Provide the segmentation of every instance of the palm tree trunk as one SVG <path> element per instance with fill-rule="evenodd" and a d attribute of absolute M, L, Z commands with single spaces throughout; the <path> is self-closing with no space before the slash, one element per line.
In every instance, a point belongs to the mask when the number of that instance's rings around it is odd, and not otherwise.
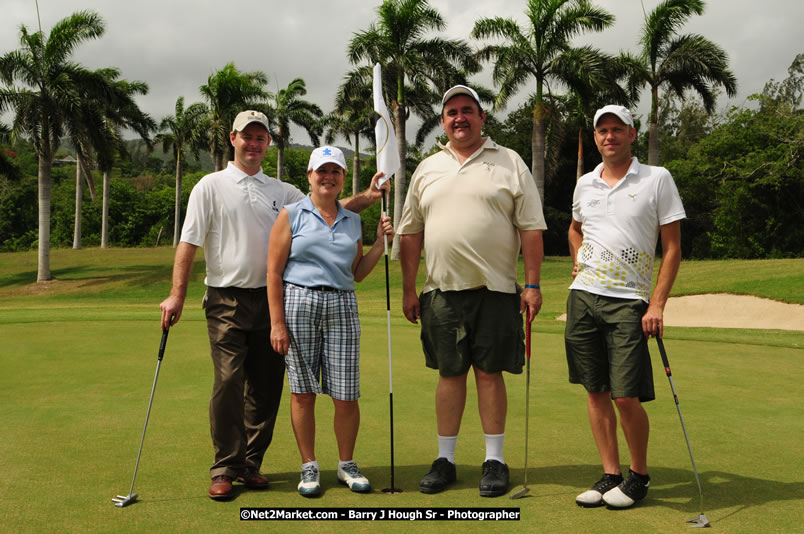
<path fill-rule="evenodd" d="M 544 173 L 545 141 L 545 130 L 544 126 L 546 113 L 543 102 L 537 101 L 533 111 L 532 155 L 532 173 L 539 195 L 543 207 L 544 203 L 544 193 L 545 177 Z"/>
<path fill-rule="evenodd" d="M 234 148 L 230 141 L 227 139 L 226 157 L 226 161 L 233 161 L 234 159 Z"/>
<path fill-rule="evenodd" d="M 51 228 L 50 224 L 51 206 L 51 167 L 52 155 L 49 154 L 49 150 L 45 149 L 43 154 L 39 154 L 38 173 L 38 260 L 37 282 L 52 280 L 52 275 L 50 269 L 50 242 Z"/>
<path fill-rule="evenodd" d="M 659 150 L 658 127 L 658 110 L 659 106 L 658 101 L 658 86 L 651 88 L 652 98 L 650 116 L 648 155 L 648 165 L 659 165 Z"/>
<path fill-rule="evenodd" d="M 355 132 L 354 154 L 353 159 L 353 175 L 352 194 L 357 195 L 360 191 L 360 168 L 359 145 L 359 132 Z"/>
<path fill-rule="evenodd" d="M 81 249 L 81 229 L 82 199 L 82 179 L 81 166 L 82 158 L 77 153 L 76 175 L 75 213 L 74 230 L 73 249 Z"/>
<path fill-rule="evenodd" d="M 277 147 L 277 166 L 276 170 L 277 174 L 277 178 L 279 181 L 283 181 L 284 154 L 284 147 L 282 142 L 280 142 Z"/>
<path fill-rule="evenodd" d="M 406 183 L 406 138 L 405 134 L 406 120 L 406 109 L 404 104 L 400 104 L 394 103 L 395 113 L 394 123 L 400 161 L 400 168 L 395 174 L 393 213 L 392 215 L 394 228 L 398 228 L 404 206 Z M 390 259 L 398 262 L 400 246 L 399 245 L 400 237 L 399 233 L 395 233 L 393 240 Z"/>
<path fill-rule="evenodd" d="M 583 128 L 579 126 L 578 133 L 578 153 L 577 157 L 576 178 L 576 182 L 582 176 L 584 172 L 583 159 L 583 142 L 582 138 Z"/>
<path fill-rule="evenodd" d="M 109 226 L 108 222 L 110 199 L 110 173 L 107 169 L 103 174 L 102 222 L 101 241 L 101 248 L 109 248 L 109 243 L 108 235 L 109 233 Z"/>
<path fill-rule="evenodd" d="M 219 171 L 223 169 L 223 154 L 219 153 L 215 153 L 214 155 L 215 163 L 215 172 Z"/>
<path fill-rule="evenodd" d="M 174 228 L 173 247 L 176 248 L 179 242 L 180 235 L 181 213 L 181 190 L 182 178 L 181 155 L 179 152 L 176 161 L 176 173 L 175 196 L 174 223 Z"/>

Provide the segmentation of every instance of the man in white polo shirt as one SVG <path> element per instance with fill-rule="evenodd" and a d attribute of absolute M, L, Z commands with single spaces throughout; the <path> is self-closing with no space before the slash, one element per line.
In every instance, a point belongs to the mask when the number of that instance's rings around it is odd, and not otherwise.
<path fill-rule="evenodd" d="M 604 476 L 589 489 L 576 497 L 576 504 L 586 507 L 607 505 L 613 508 L 627 508 L 646 496 L 650 481 L 647 465 L 649 420 L 641 403 L 654 399 L 651 363 L 647 345 L 647 337 L 663 334 L 663 311 L 681 261 L 680 222 L 686 214 L 674 182 L 667 169 L 640 164 L 631 154 L 631 145 L 637 136 L 631 112 L 622 106 L 608 105 L 596 111 L 593 123 L 595 140 L 603 162 L 578 180 L 573 197 L 573 217 L 568 236 L 571 255 L 574 259 L 573 280 L 568 298 L 565 340 L 570 382 L 584 385 L 587 391 L 587 407 L 592 431 L 604 468 Z M 628 476 L 622 477 L 617 442 L 617 411 L 628 446 L 631 460 Z M 652 272 L 658 236 L 662 242 L 662 257 L 656 286 L 651 294 Z"/>
<path fill-rule="evenodd" d="M 234 159 L 226 169 L 204 176 L 192 190 L 180 241 L 176 251 L 170 296 L 161 303 L 161 325 L 163 329 L 177 323 L 181 316 L 195 254 L 198 247 L 204 246 L 207 290 L 203 300 L 214 369 L 214 382 L 209 411 L 211 432 L 215 455 L 210 474 L 212 480 L 208 493 L 211 499 L 225 500 L 234 496 L 232 482 L 237 480 L 250 488 L 267 488 L 268 480 L 259 472 L 263 457 L 271 441 L 284 381 L 284 359 L 272 350 L 270 343 L 270 322 L 266 286 L 268 240 L 272 226 L 283 206 L 304 199 L 304 194 L 291 185 L 266 176 L 262 170 L 262 161 L 271 140 L 268 119 L 258 111 L 242 111 L 235 119 L 230 137 L 234 150 Z M 359 212 L 383 195 L 373 182 L 368 190 L 341 203 L 349 209 Z"/>
<path fill-rule="evenodd" d="M 521 373 L 524 362 L 524 338 L 521 313 L 527 308 L 532 318 L 539 312 L 542 302 L 539 280 L 543 251 L 542 232 L 546 227 L 539 197 L 532 175 L 518 154 L 483 137 L 481 131 L 485 118 L 476 91 L 460 84 L 448 90 L 442 99 L 441 124 L 450 142 L 439 152 L 422 161 L 412 177 L 400 223 L 400 249 L 403 278 L 403 313 L 413 323 L 422 318 L 421 338 L 427 366 L 440 372 L 435 398 L 439 453 L 428 474 L 420 481 L 420 492 L 439 493 L 456 480 L 455 450 L 466 399 L 466 384 L 469 368 L 473 368 L 486 449 L 479 488 L 480 496 L 495 497 L 508 491 L 509 472 L 502 453 L 507 409 L 507 396 L 502 372 Z M 421 296 L 416 293 L 416 277 L 423 248 L 426 257 L 427 277 Z M 518 295 L 517 263 L 521 246 L 525 267 L 525 289 Z"/>

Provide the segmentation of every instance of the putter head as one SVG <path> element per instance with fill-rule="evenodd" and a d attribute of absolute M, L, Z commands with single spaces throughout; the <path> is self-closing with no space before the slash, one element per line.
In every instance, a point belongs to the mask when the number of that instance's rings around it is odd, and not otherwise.
<path fill-rule="evenodd" d="M 686 521 L 686 522 L 691 524 L 689 526 L 692 528 L 705 528 L 710 527 L 710 522 L 702 512 L 697 518 L 690 519 Z"/>
<path fill-rule="evenodd" d="M 525 497 L 529 492 L 530 491 L 528 487 L 523 487 L 510 496 L 510 499 L 517 499 Z"/>
<path fill-rule="evenodd" d="M 388 494 L 398 494 L 402 493 L 402 490 L 398 488 L 388 487 L 390 488 L 386 488 L 382 489 L 382 492 Z"/>
<path fill-rule="evenodd" d="M 135 502 L 136 502 L 138 494 L 134 493 L 126 496 L 120 495 L 112 499 L 115 504 L 115 506 L 120 507 L 124 507 Z"/>

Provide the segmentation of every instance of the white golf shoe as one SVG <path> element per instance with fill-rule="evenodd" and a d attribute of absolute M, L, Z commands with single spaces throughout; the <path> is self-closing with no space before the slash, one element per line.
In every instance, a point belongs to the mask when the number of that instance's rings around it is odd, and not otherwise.
<path fill-rule="evenodd" d="M 355 462 L 349 462 L 338 468 L 337 477 L 340 482 L 347 485 L 351 491 L 359 493 L 365 493 L 371 490 L 370 484 L 367 478 L 363 476 Z"/>
<path fill-rule="evenodd" d="M 610 507 L 615 508 L 628 508 L 646 496 L 650 482 L 650 477 L 646 475 L 640 475 L 630 470 L 627 478 L 616 487 L 610 490 L 603 495 L 603 502 Z"/>
<path fill-rule="evenodd" d="M 580 494 L 576 498 L 576 502 L 579 506 L 586 507 L 596 507 L 603 506 L 603 495 L 615 488 L 624 480 L 621 474 L 604 474 L 601 479 L 594 484 L 592 488 Z"/>
<path fill-rule="evenodd" d="M 299 494 L 306 497 L 311 497 L 319 495 L 321 491 L 320 484 L 320 478 L 318 469 L 315 466 L 312 465 L 303 467 L 301 474 L 301 480 L 298 487 Z"/>

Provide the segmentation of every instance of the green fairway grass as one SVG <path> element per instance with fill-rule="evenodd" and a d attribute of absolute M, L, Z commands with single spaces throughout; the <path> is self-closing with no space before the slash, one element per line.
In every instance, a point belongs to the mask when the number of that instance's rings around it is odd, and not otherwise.
<path fill-rule="evenodd" d="M 672 393 L 652 341 L 657 400 L 645 405 L 651 419 L 649 461 L 652 484 L 646 500 L 628 512 L 577 508 L 573 498 L 600 477 L 601 467 L 588 425 L 583 388 L 568 384 L 561 322 L 572 265 L 570 258 L 546 258 L 543 267 L 544 308 L 533 324 L 529 433 L 529 496 L 520 500 L 480 498 L 477 489 L 484 449 L 472 377 L 457 451 L 458 483 L 443 494 L 423 495 L 417 485 L 437 453 L 434 402 L 436 373 L 424 367 L 417 326 L 407 322 L 401 314 L 401 277 L 398 263 L 390 263 L 394 389 L 395 482 L 404 492 L 390 496 L 379 491 L 390 484 L 388 360 L 384 269 L 382 263 L 357 290 L 363 331 L 361 366 L 361 426 L 355 458 L 375 488 L 370 495 L 355 495 L 336 481 L 337 450 L 332 430 L 332 402 L 326 395 L 318 399 L 317 453 L 324 495 L 317 499 L 304 499 L 296 493 L 300 460 L 290 426 L 287 397 L 283 401 L 274 439 L 261 470 L 272 480 L 268 491 L 242 491 L 232 502 L 215 503 L 206 496 L 212 452 L 207 410 L 213 377 L 202 309 L 204 263 L 199 253 L 182 320 L 170 332 L 135 487 L 140 502 L 125 508 L 114 507 L 111 498 L 128 493 L 155 369 L 160 336 L 158 304 L 169 293 L 173 248 L 52 250 L 51 260 L 55 281 L 36 285 L 36 252 L 0 254 L 0 473 L 0 532 L 175 532 L 246 531 L 339 533 L 354 532 L 588 532 L 617 533 L 688 532 L 684 521 L 700 513 L 697 488 Z M 804 413 L 801 384 L 804 380 L 804 332 L 667 327 L 664 340 L 704 492 L 703 510 L 718 532 L 800 532 L 804 506 Z M 728 261 L 683 262 L 672 295 L 730 292 L 804 304 L 804 260 Z M 512 507 L 521 510 L 520 522 L 440 521 L 392 522 L 240 521 L 240 507 L 449 507 Z M 522 485 L 524 455 L 525 375 L 505 375 L 510 400 L 504 457 L 511 468 L 512 493 Z M 621 441 L 622 462 L 627 462 L 627 446 Z"/>

